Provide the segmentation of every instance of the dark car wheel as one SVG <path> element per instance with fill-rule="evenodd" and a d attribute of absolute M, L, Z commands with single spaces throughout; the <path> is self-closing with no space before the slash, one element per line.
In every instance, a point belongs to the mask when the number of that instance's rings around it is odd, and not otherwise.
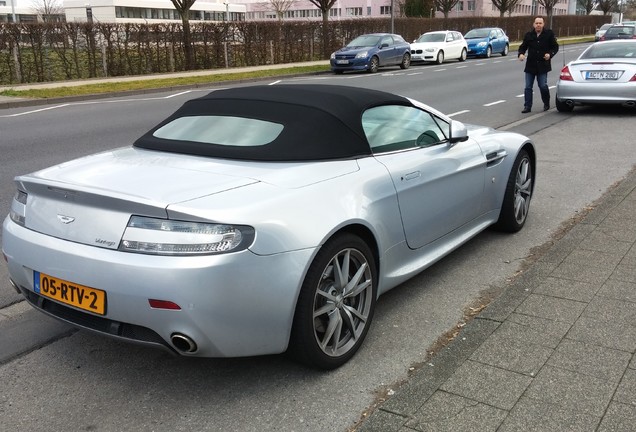
<path fill-rule="evenodd" d="M 368 69 L 370 73 L 374 73 L 378 72 L 379 66 L 379 58 L 375 56 L 373 56 L 370 61 Z"/>
<path fill-rule="evenodd" d="M 466 60 L 467 58 L 467 50 L 465 49 L 463 49 L 459 58 L 459 61 L 462 62 Z"/>
<path fill-rule="evenodd" d="M 411 56 L 409 52 L 405 53 L 400 64 L 400 68 L 403 69 L 407 69 L 410 67 L 411 61 Z"/>
<path fill-rule="evenodd" d="M 486 58 L 490 58 L 492 53 L 492 49 L 491 46 L 488 46 L 486 51 L 485 56 Z"/>
<path fill-rule="evenodd" d="M 357 236 L 350 234 L 344 234 L 331 239 L 321 248 L 310 267 L 301 289 L 294 318 L 289 351 L 297 360 L 309 366 L 321 369 L 334 369 L 346 363 L 356 352 L 362 344 L 371 323 L 374 311 L 377 289 L 377 272 L 372 252 L 366 243 Z"/>
<path fill-rule="evenodd" d="M 560 100 L 557 95 L 555 104 L 556 106 L 557 111 L 562 112 L 572 112 L 574 108 L 574 104 L 570 105 L 568 104 L 564 101 Z"/>
<path fill-rule="evenodd" d="M 503 51 L 502 51 L 501 55 L 503 56 L 507 56 L 509 52 L 509 46 L 510 45 L 506 44 Z"/>
<path fill-rule="evenodd" d="M 533 171 L 532 161 L 527 151 L 521 150 L 514 163 L 508 180 L 500 215 L 495 227 L 500 230 L 508 232 L 517 232 L 523 227 L 526 221 L 533 190 Z"/>
<path fill-rule="evenodd" d="M 437 64 L 442 64 L 444 61 L 444 52 L 440 50 L 438 53 L 436 61 Z"/>

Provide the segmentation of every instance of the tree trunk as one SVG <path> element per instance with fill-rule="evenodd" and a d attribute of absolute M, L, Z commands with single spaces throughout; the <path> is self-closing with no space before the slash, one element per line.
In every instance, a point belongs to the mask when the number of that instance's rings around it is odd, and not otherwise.
<path fill-rule="evenodd" d="M 192 45 L 190 28 L 189 19 L 189 12 L 186 12 L 181 15 L 182 19 L 183 34 L 184 52 L 186 60 L 186 70 L 194 70 L 194 55 Z"/>

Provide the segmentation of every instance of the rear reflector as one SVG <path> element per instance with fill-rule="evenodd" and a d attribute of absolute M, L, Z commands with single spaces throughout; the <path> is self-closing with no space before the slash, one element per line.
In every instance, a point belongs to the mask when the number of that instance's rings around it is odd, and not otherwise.
<path fill-rule="evenodd" d="M 170 301 L 154 299 L 148 299 L 149 303 L 152 308 L 159 309 L 180 310 L 181 310 L 181 307 L 175 303 Z"/>

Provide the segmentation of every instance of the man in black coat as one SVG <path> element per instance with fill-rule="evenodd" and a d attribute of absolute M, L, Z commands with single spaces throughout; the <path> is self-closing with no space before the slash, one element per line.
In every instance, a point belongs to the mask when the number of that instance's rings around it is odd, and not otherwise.
<path fill-rule="evenodd" d="M 545 111 L 550 108 L 550 94 L 547 82 L 547 75 L 551 68 L 551 59 L 558 52 L 559 46 L 552 30 L 544 28 L 544 18 L 539 16 L 534 19 L 533 30 L 525 34 L 523 41 L 519 47 L 518 52 L 518 57 L 520 61 L 526 61 L 524 70 L 525 74 L 524 107 L 521 113 L 527 113 L 531 111 L 533 100 L 533 86 L 535 77 L 539 88 Z"/>

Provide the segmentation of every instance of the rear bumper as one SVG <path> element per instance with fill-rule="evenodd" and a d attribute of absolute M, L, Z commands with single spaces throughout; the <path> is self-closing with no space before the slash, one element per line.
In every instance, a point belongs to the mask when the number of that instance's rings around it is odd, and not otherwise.
<path fill-rule="evenodd" d="M 198 349 L 186 355 L 204 357 L 235 357 L 279 353 L 286 350 L 300 285 L 315 250 L 309 249 L 260 257 L 247 250 L 233 254 L 190 257 L 169 257 L 127 253 L 79 244 L 47 236 L 22 227 L 7 218 L 3 225 L 2 248 L 7 257 L 9 277 L 33 306 L 48 314 L 78 327 L 132 342 L 166 347 L 176 351 L 170 337 L 176 333 L 185 334 L 196 342 Z M 34 291 L 34 270 L 71 282 L 105 291 L 107 305 L 105 315 L 97 315 L 42 296 Z M 180 306 L 180 310 L 157 309 L 150 306 L 149 299 L 168 300 Z"/>
<path fill-rule="evenodd" d="M 556 98 L 562 101 L 570 101 L 581 104 L 623 104 L 636 102 L 636 82 L 624 83 L 615 85 L 612 83 L 605 83 L 601 82 L 597 83 L 583 82 L 585 83 L 566 81 L 558 81 L 556 91 Z"/>

